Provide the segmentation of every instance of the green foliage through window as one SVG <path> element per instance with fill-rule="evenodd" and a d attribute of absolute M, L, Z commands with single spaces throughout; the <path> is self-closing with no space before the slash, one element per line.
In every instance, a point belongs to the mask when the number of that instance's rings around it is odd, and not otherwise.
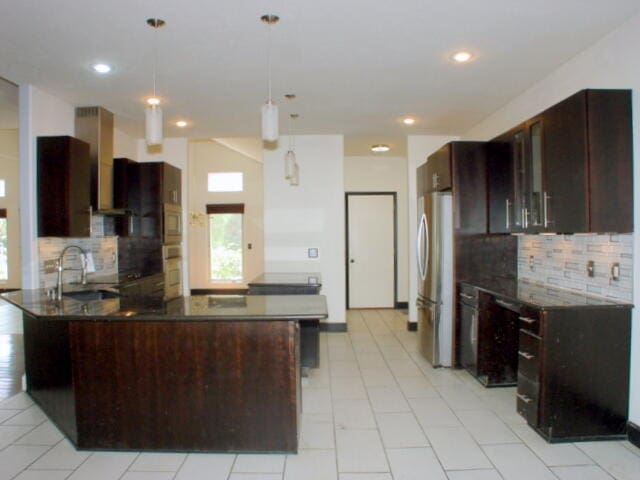
<path fill-rule="evenodd" d="M 242 282 L 243 278 L 242 223 L 243 215 L 238 213 L 218 213 L 209 215 L 210 262 L 210 278 L 215 281 L 236 282 Z"/>

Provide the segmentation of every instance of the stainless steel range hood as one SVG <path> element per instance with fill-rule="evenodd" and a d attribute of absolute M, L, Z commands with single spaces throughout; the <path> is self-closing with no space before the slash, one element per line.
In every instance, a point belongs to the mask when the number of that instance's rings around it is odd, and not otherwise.
<path fill-rule="evenodd" d="M 90 107 L 78 107 L 75 111 L 75 136 L 90 144 L 91 180 L 91 204 L 96 214 L 115 216 L 127 215 L 130 213 L 123 209 L 113 209 L 113 155 L 114 133 L 114 121 L 112 112 L 98 106 Z"/>

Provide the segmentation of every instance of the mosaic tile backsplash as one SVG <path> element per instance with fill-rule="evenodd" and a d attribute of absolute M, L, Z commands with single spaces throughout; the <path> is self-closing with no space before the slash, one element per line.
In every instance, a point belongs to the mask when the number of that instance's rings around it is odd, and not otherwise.
<path fill-rule="evenodd" d="M 598 235 L 527 235 L 518 237 L 518 278 L 568 289 L 630 302 L 633 302 L 633 234 L 619 235 L 602 234 Z M 619 263 L 620 269 L 619 280 L 612 280 L 612 267 L 613 263 Z M 594 261 L 594 277 L 589 277 L 587 271 L 588 261 Z"/>
<path fill-rule="evenodd" d="M 70 245 L 77 245 L 86 252 L 91 252 L 95 268 L 95 272 L 88 275 L 113 275 L 118 273 L 118 267 L 117 236 L 98 236 L 103 234 L 102 217 L 95 215 L 92 221 L 92 237 L 86 238 L 62 238 L 54 237 L 38 238 L 40 288 L 47 288 L 55 287 L 57 280 L 57 273 L 45 273 L 44 262 L 51 259 L 57 259 L 64 248 Z M 80 268 L 81 264 L 80 256 L 74 248 L 65 255 L 64 264 L 65 268 Z M 81 275 L 79 271 L 64 271 L 63 283 L 80 282 Z"/>

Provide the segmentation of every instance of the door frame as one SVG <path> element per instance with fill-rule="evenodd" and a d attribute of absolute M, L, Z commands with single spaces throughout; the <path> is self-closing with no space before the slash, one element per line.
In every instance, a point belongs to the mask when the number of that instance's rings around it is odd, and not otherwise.
<path fill-rule="evenodd" d="M 349 289 L 349 258 L 350 254 L 349 249 L 349 196 L 391 196 L 393 200 L 393 241 L 394 259 L 393 292 L 394 304 L 393 308 L 398 308 L 398 304 L 397 287 L 398 283 L 397 279 L 398 273 L 398 252 L 397 243 L 398 231 L 397 208 L 397 192 L 381 191 L 361 191 L 356 192 L 345 192 L 345 250 L 346 254 L 345 259 L 346 285 L 346 308 L 350 310 Z"/>

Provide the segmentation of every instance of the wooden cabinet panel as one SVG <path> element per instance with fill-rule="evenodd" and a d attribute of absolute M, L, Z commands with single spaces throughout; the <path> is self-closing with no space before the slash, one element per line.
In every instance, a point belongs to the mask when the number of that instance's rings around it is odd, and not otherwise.
<path fill-rule="evenodd" d="M 452 186 L 454 206 L 454 227 L 459 233 L 472 234 L 487 233 L 487 209 L 486 142 L 453 142 L 451 146 L 452 150 Z"/>
<path fill-rule="evenodd" d="M 162 170 L 163 198 L 165 203 L 179 205 L 181 205 L 181 172 L 178 168 L 166 163 L 163 163 Z"/>
<path fill-rule="evenodd" d="M 426 164 L 427 168 L 426 173 L 425 184 L 427 192 L 451 190 L 452 186 L 452 176 L 451 161 L 452 151 L 451 142 L 442 147 L 436 152 L 429 156 Z"/>
<path fill-rule="evenodd" d="M 43 237 L 51 236 L 58 237 L 89 237 L 91 232 L 91 218 L 90 185 L 91 173 L 89 157 L 89 144 L 69 136 L 57 136 L 55 137 L 37 137 L 38 177 L 38 236 Z"/>

